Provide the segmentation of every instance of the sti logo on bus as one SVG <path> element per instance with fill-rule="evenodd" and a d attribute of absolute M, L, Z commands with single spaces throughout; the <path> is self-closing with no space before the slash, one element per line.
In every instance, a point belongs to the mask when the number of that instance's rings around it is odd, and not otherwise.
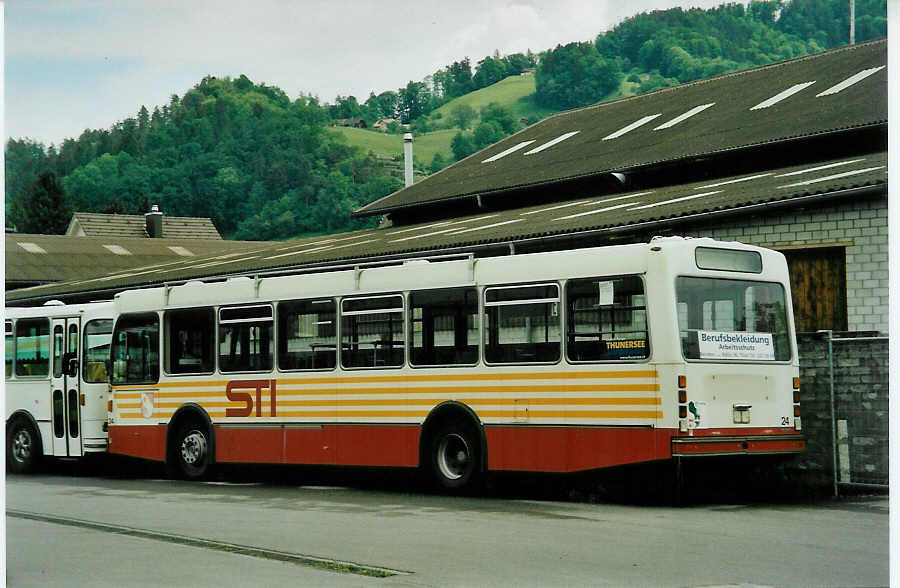
<path fill-rule="evenodd" d="M 242 408 L 226 408 L 226 417 L 243 417 L 252 416 L 254 403 L 253 395 L 246 390 L 255 391 L 256 405 L 256 416 L 262 416 L 262 390 L 267 389 L 269 393 L 270 405 L 270 416 L 276 416 L 276 379 L 264 380 L 240 380 L 227 382 L 226 395 L 230 401 L 245 403 Z"/>

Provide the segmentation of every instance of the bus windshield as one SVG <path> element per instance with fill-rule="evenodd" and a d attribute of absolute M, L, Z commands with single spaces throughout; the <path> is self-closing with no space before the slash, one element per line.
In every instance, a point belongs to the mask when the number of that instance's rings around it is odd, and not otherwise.
<path fill-rule="evenodd" d="M 784 288 L 781 284 L 716 278 L 680 277 L 676 281 L 677 308 L 680 336 L 683 354 L 686 359 L 741 361 L 787 361 L 791 356 Z"/>

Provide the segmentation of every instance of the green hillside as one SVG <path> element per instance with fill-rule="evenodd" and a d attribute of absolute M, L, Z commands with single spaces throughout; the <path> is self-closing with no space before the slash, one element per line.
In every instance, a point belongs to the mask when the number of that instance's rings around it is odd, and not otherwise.
<path fill-rule="evenodd" d="M 456 105 L 465 104 L 473 108 L 476 113 L 483 107 L 491 103 L 498 103 L 508 108 L 516 119 L 523 118 L 532 123 L 553 113 L 553 110 L 537 106 L 534 101 L 535 83 L 534 74 L 525 74 L 506 78 L 490 86 L 474 91 L 450 101 L 428 115 L 429 125 L 438 127 L 449 125 L 449 116 Z M 372 151 L 377 157 L 388 158 L 402 156 L 403 143 L 401 134 L 390 134 L 377 131 L 347 127 L 333 127 L 339 134 L 346 138 L 348 144 L 359 147 L 365 153 Z M 454 128 L 443 128 L 438 130 L 415 135 L 414 144 L 414 157 L 422 165 L 428 165 L 436 153 L 440 152 L 445 161 L 453 161 L 453 154 L 450 148 L 451 141 L 460 129 Z M 479 123 L 476 117 L 473 127 Z"/>
<path fill-rule="evenodd" d="M 360 147 L 364 154 L 370 151 L 380 158 L 391 158 L 403 155 L 403 141 L 402 134 L 390 134 L 377 131 L 347 127 L 333 127 L 335 131 L 344 137 L 349 145 Z M 420 135 L 416 135 L 414 139 L 414 157 L 423 165 L 429 164 L 437 151 L 448 161 L 452 159 L 452 153 L 450 149 L 450 143 L 456 131 L 452 129 L 442 129 Z"/>
<path fill-rule="evenodd" d="M 542 119 L 556 111 L 540 107 L 534 102 L 535 84 L 534 73 L 508 77 L 490 86 L 469 93 L 465 95 L 454 99 L 434 111 L 430 118 L 434 120 L 439 117 L 445 118 L 451 113 L 454 107 L 460 104 L 470 105 L 476 112 L 493 101 L 510 109 L 516 118 L 525 118 L 532 122 Z"/>

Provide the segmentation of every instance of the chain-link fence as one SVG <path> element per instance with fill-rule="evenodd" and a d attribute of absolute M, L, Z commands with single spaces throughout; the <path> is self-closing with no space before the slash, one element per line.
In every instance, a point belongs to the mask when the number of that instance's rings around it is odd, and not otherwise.
<path fill-rule="evenodd" d="M 888 365 L 888 337 L 870 332 L 843 333 L 822 331 L 815 333 L 798 334 L 801 384 L 801 416 L 809 450 L 794 463 L 798 469 L 804 470 L 809 483 L 815 485 L 831 485 L 836 496 L 842 488 L 858 487 L 887 488 L 888 482 L 889 420 Z"/>

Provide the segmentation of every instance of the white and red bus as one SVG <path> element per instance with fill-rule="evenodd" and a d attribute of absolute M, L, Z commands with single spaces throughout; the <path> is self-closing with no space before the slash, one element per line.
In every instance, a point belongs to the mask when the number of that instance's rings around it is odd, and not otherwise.
<path fill-rule="evenodd" d="M 105 453 L 107 449 L 107 407 L 108 381 L 106 369 L 114 317 L 113 302 L 74 305 L 52 302 L 39 307 L 6 308 L 5 317 L 6 346 L 6 368 L 5 372 L 6 464 L 11 471 L 21 473 L 32 471 L 43 457 L 79 458 L 92 453 Z"/>
<path fill-rule="evenodd" d="M 215 463 L 317 464 L 423 468 L 443 490 L 468 488 L 486 471 L 573 472 L 699 455 L 780 454 L 803 451 L 798 402 L 798 366 L 787 266 L 781 253 L 740 243 L 670 237 L 639 244 L 484 258 L 455 256 L 319 270 L 314 273 L 245 277 L 128 291 L 115 296 L 117 318 L 111 348 L 110 449 L 113 453 L 166 462 L 185 478 L 203 478 Z"/>

